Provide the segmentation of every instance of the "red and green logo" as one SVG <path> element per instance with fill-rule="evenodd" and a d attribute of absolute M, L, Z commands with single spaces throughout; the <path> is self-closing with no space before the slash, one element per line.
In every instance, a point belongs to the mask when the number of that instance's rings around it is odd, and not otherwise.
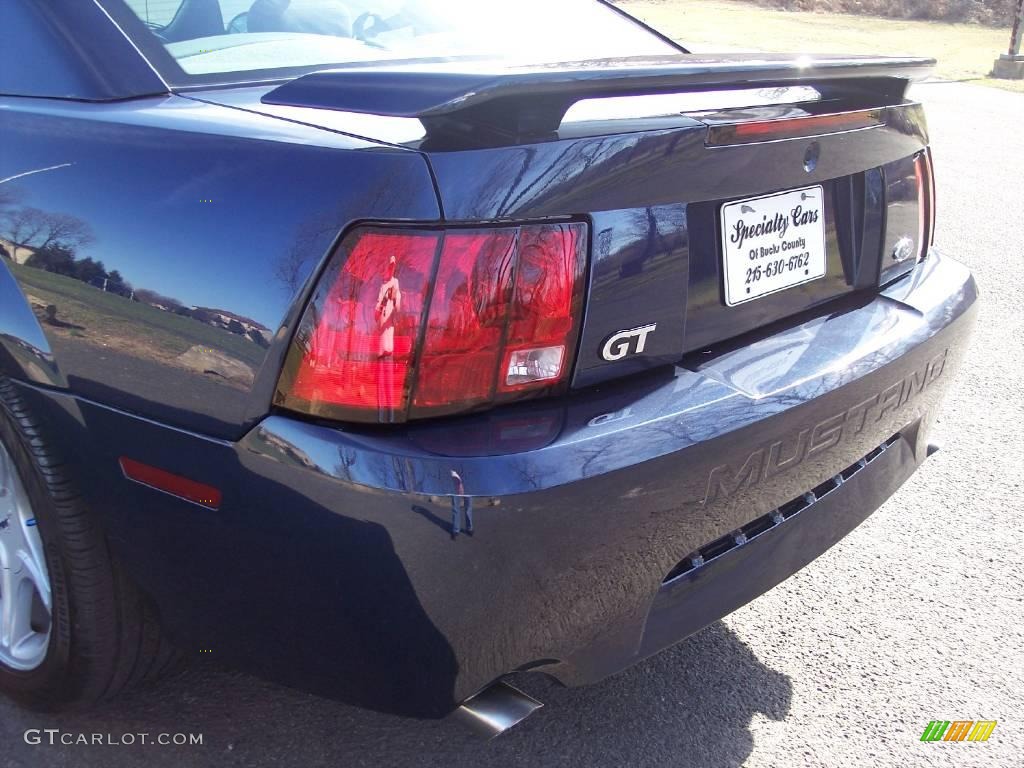
<path fill-rule="evenodd" d="M 970 741 L 983 742 L 988 740 L 997 724 L 997 720 L 987 721 L 930 721 L 919 740 L 928 742 L 940 741 Z"/>

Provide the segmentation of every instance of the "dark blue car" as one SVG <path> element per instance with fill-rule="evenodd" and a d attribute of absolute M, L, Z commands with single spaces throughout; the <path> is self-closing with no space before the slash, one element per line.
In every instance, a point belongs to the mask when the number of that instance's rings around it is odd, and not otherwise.
<path fill-rule="evenodd" d="M 682 639 L 766 591 L 825 551 L 882 505 L 929 455 L 928 430 L 963 356 L 975 313 L 976 286 L 967 269 L 931 246 L 936 202 L 924 111 L 906 89 L 931 69 L 930 60 L 831 56 L 693 55 L 602 1 L 487 3 L 432 0 L 3 0 L 0 81 L 0 690 L 32 708 L 91 705 L 162 671 L 180 651 L 203 652 L 274 679 L 358 705 L 416 717 L 442 717 L 458 708 L 498 731 L 535 706 L 501 680 L 531 670 L 572 686 L 594 682 Z"/>

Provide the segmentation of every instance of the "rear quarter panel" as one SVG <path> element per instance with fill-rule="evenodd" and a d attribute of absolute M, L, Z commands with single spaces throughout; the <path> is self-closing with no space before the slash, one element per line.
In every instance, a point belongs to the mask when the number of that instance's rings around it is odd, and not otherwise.
<path fill-rule="evenodd" d="M 417 153 L 263 116 L 173 96 L 110 104 L 86 104 L 43 99 L 0 98 L 0 244 L 4 269 L 16 280 L 22 301 L 5 301 L 0 310 L 0 342 L 6 350 L 6 374 L 48 385 L 66 384 L 74 393 L 177 426 L 225 438 L 238 437 L 266 412 L 290 332 L 312 282 L 340 232 L 353 221 L 369 219 L 436 221 L 440 214 L 426 162 Z M 25 344 L 47 356 L 52 370 L 26 367 Z M 99 261 L 108 275 L 115 270 L 126 283 L 118 284 L 96 270 Z"/>

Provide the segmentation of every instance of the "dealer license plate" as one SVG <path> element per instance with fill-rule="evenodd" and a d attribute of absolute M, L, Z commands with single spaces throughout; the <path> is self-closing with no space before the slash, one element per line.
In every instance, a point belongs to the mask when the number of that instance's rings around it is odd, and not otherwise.
<path fill-rule="evenodd" d="M 826 271 L 825 209 L 823 189 L 820 185 L 806 188 L 733 202 L 722 207 L 721 216 L 726 305 L 734 306 L 825 277 Z"/>

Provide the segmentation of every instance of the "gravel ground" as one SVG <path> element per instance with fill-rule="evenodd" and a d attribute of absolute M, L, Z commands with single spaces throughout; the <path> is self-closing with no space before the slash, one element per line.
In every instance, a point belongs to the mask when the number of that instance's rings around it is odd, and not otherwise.
<path fill-rule="evenodd" d="M 1024 555 L 1018 543 L 1021 517 L 1021 374 L 1024 370 L 1024 297 L 1021 172 L 1024 167 L 1023 95 L 958 84 L 928 84 L 916 92 L 929 105 L 940 185 L 940 245 L 973 267 L 985 297 L 972 352 L 939 422 L 937 436 L 946 446 L 876 515 L 821 559 L 762 598 L 676 647 L 599 685 L 568 691 L 532 679 L 526 687 L 548 705 L 523 725 L 490 744 L 479 743 L 454 723 L 408 721 L 359 710 L 282 688 L 198 660 L 156 689 L 135 692 L 95 714 L 54 718 L 24 713 L 0 701 L 0 767 L 96 766 L 365 765 L 800 766 L 893 765 L 1020 766 L 1024 752 Z M 203 746 L 29 746 L 22 737 L 27 728 L 55 728 L 78 733 L 203 733 Z M 988 743 L 920 743 L 917 738 L 931 719 L 997 719 L 1000 723 Z"/>

